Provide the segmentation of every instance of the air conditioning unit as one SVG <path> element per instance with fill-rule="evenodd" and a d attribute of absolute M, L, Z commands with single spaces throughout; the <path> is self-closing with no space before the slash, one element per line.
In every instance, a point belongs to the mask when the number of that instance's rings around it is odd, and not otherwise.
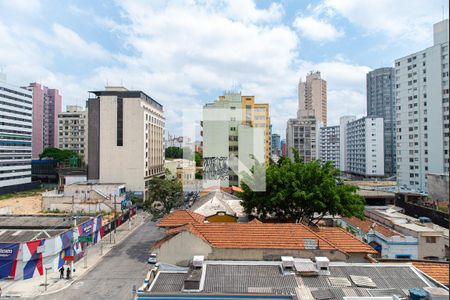
<path fill-rule="evenodd" d="M 196 268 L 202 268 L 204 260 L 204 256 L 194 256 L 193 259 L 193 266 Z"/>
<path fill-rule="evenodd" d="M 283 268 L 293 268 L 294 266 L 294 258 L 291 256 L 281 256 L 281 259 Z"/>
<path fill-rule="evenodd" d="M 328 258 L 326 257 L 315 257 L 316 265 L 318 270 L 321 271 L 329 271 L 329 264 L 330 262 Z"/>

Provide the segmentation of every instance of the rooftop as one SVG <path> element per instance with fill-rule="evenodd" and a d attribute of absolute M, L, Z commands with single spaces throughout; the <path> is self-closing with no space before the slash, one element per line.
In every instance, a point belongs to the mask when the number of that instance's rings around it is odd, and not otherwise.
<path fill-rule="evenodd" d="M 301 250 L 306 249 L 337 250 L 346 253 L 377 253 L 374 249 L 351 234 L 340 228 L 329 228 L 325 227 L 318 229 L 312 229 L 302 224 L 279 224 L 255 222 L 249 223 L 191 223 L 185 226 L 174 229 L 166 233 L 174 235 L 182 231 L 188 231 L 209 243 L 213 247 L 217 248 L 250 249 L 297 249 Z"/>
<path fill-rule="evenodd" d="M 381 263 L 390 263 L 388 264 L 397 263 L 409 263 L 427 275 L 438 281 L 440 283 L 444 285 L 449 285 L 449 262 L 424 261 L 415 260 L 404 262 L 406 261 L 385 260 Z"/>
<path fill-rule="evenodd" d="M 289 295 L 293 299 L 344 299 L 344 297 L 357 297 L 351 299 L 360 299 L 364 297 L 389 296 L 391 300 L 393 295 L 404 296 L 408 295 L 408 289 L 420 287 L 443 287 L 421 274 L 410 264 L 383 264 L 341 263 L 333 262 L 329 263 L 328 271 L 318 271 L 315 276 L 305 276 L 300 274 L 296 268 L 286 268 L 281 262 L 271 261 L 204 261 L 202 267 L 194 271 L 202 273 L 198 278 L 197 289 L 191 291 L 187 290 L 188 279 L 194 269 L 178 268 L 173 268 L 166 270 L 160 267 L 155 278 L 149 285 L 146 291 L 141 294 L 142 298 L 161 297 L 162 292 L 167 296 L 184 297 L 195 291 L 195 295 L 221 294 L 223 298 L 228 294 L 238 294 L 247 296 L 260 294 L 266 297 L 273 295 Z M 305 263 L 304 259 L 295 259 L 299 263 Z"/>
<path fill-rule="evenodd" d="M 68 229 L 57 229 L 47 230 L 41 229 L 29 230 L 17 229 L 19 230 L 5 229 L 0 229 L 0 243 L 18 243 L 27 242 L 32 240 L 45 239 L 53 237 L 58 235 L 62 233 Z"/>
<path fill-rule="evenodd" d="M 158 225 L 160 227 L 176 227 L 185 225 L 193 222 L 196 223 L 202 223 L 204 220 L 204 216 L 201 215 L 196 213 L 189 210 L 178 210 L 164 216 L 159 222 Z"/>
<path fill-rule="evenodd" d="M 243 214 L 243 207 L 240 205 L 241 199 L 231 194 L 225 192 L 221 190 L 217 190 L 219 191 L 211 192 L 201 197 L 195 201 L 190 210 L 194 211 L 206 217 L 213 215 L 220 211 L 228 214 L 229 215 L 239 216 Z"/>
<path fill-rule="evenodd" d="M 353 217 L 349 218 L 343 217 L 342 219 L 347 223 L 348 223 L 356 227 L 357 227 L 364 232 L 367 233 L 372 229 L 380 233 L 386 237 L 399 236 L 403 236 L 403 235 L 378 223 L 370 219 L 366 218 L 365 220 L 361 220 L 356 217 Z"/>
<path fill-rule="evenodd" d="M 89 93 L 92 93 L 98 97 L 103 96 L 119 96 L 123 98 L 139 98 L 145 101 L 154 107 L 162 112 L 163 110 L 163 106 L 158 102 L 149 96 L 145 93 L 141 91 L 134 90 L 134 91 L 127 90 L 126 88 L 122 87 L 105 87 L 107 88 L 103 91 L 89 91 Z"/>
<path fill-rule="evenodd" d="M 36 229 L 67 229 L 71 227 L 73 223 L 72 217 L 68 215 L 47 215 L 43 216 L 39 215 L 0 215 L 0 229 L 11 229 L 15 230 Z M 80 216 L 76 218 L 78 223 L 82 223 L 92 218 L 88 216 Z"/>

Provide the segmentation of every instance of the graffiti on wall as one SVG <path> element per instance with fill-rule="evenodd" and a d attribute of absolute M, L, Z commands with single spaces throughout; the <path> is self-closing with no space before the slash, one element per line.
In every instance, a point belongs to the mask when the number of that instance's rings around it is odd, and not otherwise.
<path fill-rule="evenodd" d="M 204 179 L 207 180 L 228 180 L 229 178 L 229 174 L 228 157 L 204 157 L 203 161 L 203 165 Z"/>

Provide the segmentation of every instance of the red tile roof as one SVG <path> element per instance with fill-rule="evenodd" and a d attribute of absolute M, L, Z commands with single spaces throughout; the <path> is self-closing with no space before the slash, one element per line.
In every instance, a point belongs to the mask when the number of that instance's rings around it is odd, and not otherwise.
<path fill-rule="evenodd" d="M 449 284 L 449 263 L 441 262 L 443 263 L 435 262 L 412 262 L 415 267 L 442 284 L 447 285 Z"/>
<path fill-rule="evenodd" d="M 210 244 L 216 248 L 263 249 L 305 249 L 305 243 L 304 239 L 314 239 L 318 244 L 320 250 L 336 250 L 346 253 L 376 253 L 376 251 L 366 244 L 347 232 L 338 228 L 332 228 L 332 231 L 322 228 L 314 230 L 302 224 L 288 224 L 280 223 L 276 224 L 270 223 L 253 222 L 249 223 L 191 223 L 183 227 L 172 229 L 167 233 L 174 234 L 184 230 L 189 231 Z"/>
<path fill-rule="evenodd" d="M 372 227 L 376 231 L 380 233 L 386 237 L 399 236 L 403 236 L 403 235 L 376 222 L 372 220 L 366 218 L 365 220 L 361 220 L 356 217 L 352 217 L 350 218 L 343 217 L 342 219 L 346 222 L 356 227 L 357 227 L 366 233 L 368 233 Z"/>
<path fill-rule="evenodd" d="M 185 225 L 191 223 L 200 223 L 204 222 L 204 216 L 188 210 L 177 210 L 163 217 L 160 221 L 158 225 L 160 227 L 176 227 Z"/>
<path fill-rule="evenodd" d="M 343 229 L 338 227 L 322 227 L 317 230 L 318 235 L 329 242 L 334 245 L 339 249 L 344 251 L 348 253 L 371 253 L 376 255 L 377 251 L 367 244 L 363 242 L 350 233 Z"/>

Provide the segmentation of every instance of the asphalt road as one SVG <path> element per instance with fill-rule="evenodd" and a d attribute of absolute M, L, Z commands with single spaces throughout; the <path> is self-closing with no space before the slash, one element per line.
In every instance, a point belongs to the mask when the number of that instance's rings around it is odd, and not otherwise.
<path fill-rule="evenodd" d="M 37 299 L 53 299 L 57 300 L 68 299 L 132 299 L 131 288 L 135 285 L 139 287 L 148 271 L 147 261 L 149 250 L 153 243 L 163 237 L 163 231 L 154 226 L 154 222 L 148 221 L 132 233 L 118 245 L 111 249 L 95 267 L 69 287 L 57 293 L 36 298 Z"/>

